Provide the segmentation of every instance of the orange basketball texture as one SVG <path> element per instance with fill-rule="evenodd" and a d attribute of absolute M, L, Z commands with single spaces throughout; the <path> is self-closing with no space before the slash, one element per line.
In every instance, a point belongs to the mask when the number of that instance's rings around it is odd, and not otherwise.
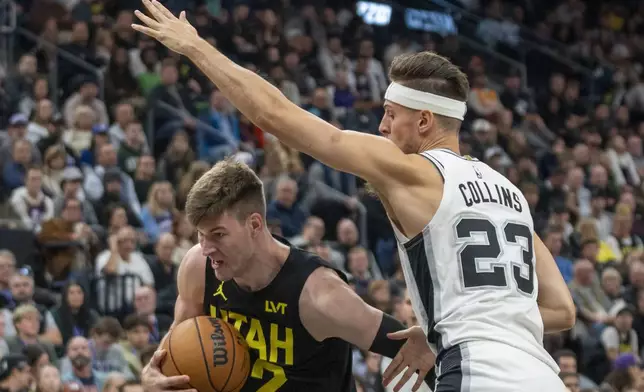
<path fill-rule="evenodd" d="M 250 358 L 247 344 L 245 340 L 233 326 L 223 320 L 204 316 L 200 316 L 182 322 L 173 328 L 168 337 L 164 340 L 161 348 L 168 351 L 161 368 L 163 374 L 167 376 L 186 375 L 190 377 L 190 384 L 185 388 L 193 388 L 200 392 L 232 392 L 239 391 L 245 383 L 250 371 Z"/>

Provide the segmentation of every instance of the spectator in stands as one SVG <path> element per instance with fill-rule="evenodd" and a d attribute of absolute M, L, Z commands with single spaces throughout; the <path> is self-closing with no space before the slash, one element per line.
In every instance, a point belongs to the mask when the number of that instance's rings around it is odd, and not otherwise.
<path fill-rule="evenodd" d="M 193 117 L 195 110 L 192 101 L 189 97 L 187 91 L 177 84 L 178 80 L 178 72 L 176 62 L 172 59 L 167 59 L 163 61 L 161 71 L 161 85 L 156 86 L 150 93 L 148 99 L 148 103 L 151 108 L 155 108 L 154 115 L 155 140 L 154 142 L 156 155 L 165 150 L 175 131 L 184 128 L 194 130 L 196 127 L 196 123 Z M 178 112 L 171 112 L 164 108 L 156 108 L 159 102 L 177 108 Z"/>
<path fill-rule="evenodd" d="M 275 186 L 276 191 L 274 200 L 270 201 L 267 207 L 267 219 L 276 219 L 280 221 L 282 233 L 285 237 L 289 238 L 298 234 L 301 230 L 304 224 L 306 218 L 305 214 L 301 211 L 296 202 L 297 200 L 298 187 L 296 181 L 285 175 L 277 179 Z"/>
<path fill-rule="evenodd" d="M 150 327 L 146 317 L 133 314 L 131 314 L 124 319 L 123 326 L 126 336 L 126 340 L 120 342 L 126 360 L 130 369 L 133 374 L 140 374 L 143 365 L 140 361 L 140 351 L 147 346 L 150 339 Z"/>
<path fill-rule="evenodd" d="M 150 261 L 150 268 L 153 274 L 155 285 L 160 290 L 176 284 L 176 275 L 178 267 L 173 262 L 172 256 L 176 246 L 176 237 L 171 233 L 161 233 L 155 246 L 155 255 Z"/>
<path fill-rule="evenodd" d="M 194 177 L 203 174 L 209 167 L 204 161 L 196 161 L 196 154 L 190 146 L 190 141 L 188 135 L 185 131 L 181 130 L 175 132 L 166 150 L 160 158 L 158 170 L 161 176 L 166 180 L 173 184 L 179 184 L 177 204 L 180 205 L 185 205 L 185 197 L 190 188 L 198 178 Z"/>
<path fill-rule="evenodd" d="M 104 131 L 104 126 L 102 125 L 97 126 L 97 118 L 95 113 L 88 105 L 77 105 L 72 112 L 71 126 L 63 134 L 63 142 L 71 148 L 77 156 L 81 156 L 87 151 L 91 149 L 93 138 L 94 140 L 94 135 Z"/>
<path fill-rule="evenodd" d="M 137 276 L 143 284 L 154 286 L 154 277 L 148 264 L 141 253 L 135 249 L 137 241 L 135 230 L 127 225 L 109 238 L 109 248 L 99 254 L 96 259 L 96 264 L 95 271 L 98 276 L 110 275 L 119 276 L 131 274 Z"/>
<path fill-rule="evenodd" d="M 14 275 L 16 267 L 16 260 L 14 254 L 10 251 L 6 249 L 0 249 L 0 295 L 6 299 L 3 300 L 6 304 L 11 302 L 10 279 Z"/>
<path fill-rule="evenodd" d="M 124 173 L 131 177 L 134 175 L 137 165 L 137 161 L 147 150 L 145 135 L 141 123 L 137 121 L 132 121 L 125 127 L 125 136 L 122 143 L 120 143 L 117 154 L 118 166 Z"/>
<path fill-rule="evenodd" d="M 302 229 L 301 233 L 291 239 L 292 244 L 301 248 L 305 248 L 311 246 L 316 246 L 321 243 L 324 236 L 325 230 L 324 221 L 318 217 L 314 216 L 309 216 L 306 221 Z"/>
<path fill-rule="evenodd" d="M 190 249 L 197 243 L 197 233 L 195 228 L 187 218 L 185 214 L 179 212 L 174 216 L 173 230 L 176 240 L 176 246 L 173 252 L 172 258 L 175 265 L 179 265 L 183 257 L 187 252 Z"/>
<path fill-rule="evenodd" d="M 157 304 L 157 292 L 151 287 L 147 286 L 143 286 L 136 289 L 135 294 L 134 308 L 137 315 L 147 318 L 150 329 L 150 343 L 159 343 L 169 329 L 172 323 L 172 318 L 165 314 L 158 312 L 158 308 L 169 308 L 163 304 Z M 169 304 L 171 308 L 174 304 L 173 301 Z M 176 293 L 174 297 L 176 298 Z"/>
<path fill-rule="evenodd" d="M 42 185 L 43 191 L 53 200 L 61 196 L 62 192 L 61 184 L 66 164 L 65 157 L 66 159 L 66 153 L 63 146 L 55 145 L 47 149 L 44 155 L 44 159 Z"/>
<path fill-rule="evenodd" d="M 607 267 L 602 270 L 600 280 L 602 289 L 611 302 L 609 309 L 612 309 L 616 306 L 621 305 L 625 302 L 622 298 L 623 292 L 622 282 L 622 278 L 619 272 L 616 268 L 611 267 Z"/>
<path fill-rule="evenodd" d="M 69 281 L 63 290 L 61 304 L 56 307 L 52 312 L 53 318 L 62 336 L 63 345 L 67 345 L 73 337 L 79 336 L 88 337 L 92 328 L 95 324 L 99 317 L 96 311 L 90 307 L 86 297 L 84 288 L 75 281 Z"/>
<path fill-rule="evenodd" d="M 632 230 L 634 217 L 634 213 L 628 205 L 624 203 L 619 203 L 616 207 L 612 223 L 612 234 L 606 238 L 606 242 L 615 256 L 615 262 L 621 262 L 628 253 L 636 251 L 642 251 L 644 248 L 644 244 L 638 236 L 632 234 Z"/>
<path fill-rule="evenodd" d="M 239 127 L 239 122 L 230 103 L 219 90 L 214 89 L 210 96 L 210 106 L 207 111 L 200 116 L 200 120 L 210 126 L 197 126 L 198 154 L 199 159 L 214 163 L 234 153 L 239 147 L 241 141 L 241 137 Z"/>
<path fill-rule="evenodd" d="M 27 117 L 20 113 L 12 115 L 9 119 L 6 134 L 0 132 L 0 167 L 5 167 L 9 161 L 11 163 L 11 158 L 14 153 L 14 149 L 17 141 L 26 141 L 26 131 L 28 123 Z M 25 148 L 30 150 L 31 155 L 24 157 L 27 159 L 27 163 L 39 163 L 41 160 L 41 153 L 33 144 L 29 143 Z"/>
<path fill-rule="evenodd" d="M 89 168 L 85 168 L 85 182 L 84 186 L 87 196 L 92 200 L 96 201 L 107 198 L 109 200 L 102 200 L 101 204 L 106 207 L 110 201 L 115 202 L 121 201 L 126 204 L 139 219 L 141 210 L 140 204 L 137 198 L 132 178 L 120 170 L 117 165 L 117 155 L 114 147 L 110 144 L 106 144 L 101 147 L 98 155 L 97 164 L 93 169 Z M 110 189 L 106 189 L 107 184 L 110 184 Z M 118 185 L 114 184 L 115 180 L 118 180 Z"/>
<path fill-rule="evenodd" d="M 137 81 L 131 73 L 129 55 L 126 47 L 116 47 L 113 51 L 107 70 L 105 77 L 105 99 L 110 106 L 117 102 L 136 97 L 139 93 L 139 87 Z"/>
<path fill-rule="evenodd" d="M 122 374 L 117 372 L 112 372 L 108 374 L 108 375 L 105 381 L 104 386 L 102 392 L 118 392 L 119 388 L 123 385 L 128 382 Z"/>
<path fill-rule="evenodd" d="M 136 169 L 133 175 L 134 187 L 139 201 L 146 201 L 151 187 L 153 183 L 161 178 L 160 174 L 156 171 L 155 159 L 153 156 L 144 154 L 139 157 L 136 164 Z"/>
<path fill-rule="evenodd" d="M 78 107 L 87 107 L 87 111 L 92 114 L 93 122 L 100 124 L 109 124 L 109 119 L 105 105 L 98 97 L 98 87 L 94 79 L 87 77 L 80 84 L 78 90 L 64 103 L 63 113 L 66 124 L 71 128 L 77 127 L 78 118 L 77 111 Z"/>
<path fill-rule="evenodd" d="M 61 378 L 60 372 L 56 366 L 49 364 L 47 364 L 37 369 L 36 376 L 36 390 L 39 392 L 63 392 L 63 384 Z"/>
<path fill-rule="evenodd" d="M 574 278 L 568 285 L 574 301 L 579 313 L 579 319 L 577 324 L 584 323 L 590 328 L 601 331 L 606 324 L 610 323 L 612 319 L 608 314 L 608 308 L 610 305 L 610 301 L 602 290 L 595 274 L 593 264 L 589 261 L 585 259 L 578 259 L 574 266 Z"/>
<path fill-rule="evenodd" d="M 141 215 L 143 224 L 143 228 L 151 243 L 156 243 L 162 233 L 172 233 L 173 215 L 175 211 L 175 202 L 174 191 L 170 182 L 155 182 L 151 187 L 148 194 L 147 202 L 143 207 Z"/>
<path fill-rule="evenodd" d="M 364 248 L 356 247 L 350 250 L 347 255 L 345 269 L 351 276 L 354 279 L 356 287 L 356 291 L 360 293 L 366 293 L 370 282 L 374 278 L 369 267 L 369 260 L 367 252 Z"/>
<path fill-rule="evenodd" d="M 638 357 L 639 345 L 638 335 L 632 327 L 633 321 L 633 310 L 630 305 L 621 304 L 611 311 L 611 316 L 614 317 L 614 325 L 610 325 L 605 328 L 601 334 L 601 341 L 605 349 L 608 360 L 612 362 L 616 360 L 619 355 L 624 354 L 632 354 Z"/>
<path fill-rule="evenodd" d="M 52 200 L 42 191 L 42 170 L 37 167 L 33 167 L 26 170 L 25 185 L 13 190 L 10 200 L 10 203 L 14 210 L 20 217 L 24 226 L 27 228 L 39 232 L 42 223 L 50 219 L 54 216 L 54 205 Z"/>
<path fill-rule="evenodd" d="M 125 130 L 129 123 L 135 120 L 135 115 L 133 106 L 129 103 L 125 102 L 121 102 L 116 105 L 114 109 L 114 121 L 109 129 L 109 137 L 116 150 L 118 151 L 120 145 L 125 138 Z"/>
<path fill-rule="evenodd" d="M 589 378 L 578 372 L 577 362 L 577 356 L 574 351 L 565 349 L 566 350 L 561 350 L 554 353 L 553 357 L 557 363 L 560 368 L 561 373 L 574 374 L 579 375 L 579 390 L 593 389 L 598 386 L 591 380 Z"/>
<path fill-rule="evenodd" d="M 79 200 L 81 204 L 81 212 L 85 222 L 92 227 L 98 226 L 98 220 L 93 206 L 86 198 L 82 186 L 83 176 L 81 170 L 74 166 L 68 166 L 63 171 L 61 181 L 61 187 L 62 193 L 54 201 L 54 209 L 57 216 L 61 214 L 67 200 Z"/>
<path fill-rule="evenodd" d="M 558 267 L 566 283 L 569 283 L 573 278 L 573 264 L 571 260 L 562 256 L 561 251 L 563 244 L 563 234 L 560 227 L 552 227 L 548 228 L 543 236 L 543 241 L 546 246 L 553 256 Z"/>
<path fill-rule="evenodd" d="M 32 381 L 32 377 L 27 359 L 23 354 L 17 353 L 12 353 L 4 356 L 0 359 L 0 368 L 3 370 L 0 373 L 0 389 L 4 391 L 13 392 L 20 392 L 28 389 Z"/>
<path fill-rule="evenodd" d="M 53 118 L 55 113 L 53 103 L 45 96 L 38 99 L 38 101 L 34 103 L 33 113 L 31 116 L 32 119 L 29 123 L 27 128 L 26 139 L 30 141 L 33 145 L 37 145 L 40 140 L 49 136 Z M 41 85 L 47 81 L 38 83 L 35 86 Z"/>
<path fill-rule="evenodd" d="M 17 335 L 5 338 L 10 352 L 15 354 L 22 353 L 25 345 L 33 344 L 37 344 L 43 347 L 48 355 L 51 361 L 55 363 L 57 358 L 53 344 L 45 340 L 39 336 L 39 332 L 41 323 L 41 315 L 39 311 L 34 305 L 28 304 L 17 306 L 13 313 L 13 323 Z"/>
<path fill-rule="evenodd" d="M 28 358 L 28 362 L 35 380 L 37 376 L 38 368 L 52 363 L 49 357 L 48 353 L 42 345 L 38 344 L 27 344 L 22 348 L 22 353 Z"/>
<path fill-rule="evenodd" d="M 67 385 L 71 384 L 84 389 L 88 389 L 98 391 L 102 391 L 107 375 L 107 374 L 99 370 L 94 369 L 92 354 L 90 343 L 86 338 L 78 336 L 71 339 L 67 346 L 66 357 L 62 359 L 61 369 L 62 379 L 63 383 Z"/>
<path fill-rule="evenodd" d="M 25 182 L 25 177 L 27 173 L 27 169 L 32 161 L 31 150 L 31 144 L 26 140 L 16 140 L 12 147 L 12 153 L 9 159 L 4 162 L 2 179 L 4 188 L 9 191 L 12 191 L 24 186 Z"/>
<path fill-rule="evenodd" d="M 7 78 L 6 83 L 7 92 L 16 105 L 22 98 L 29 96 L 33 89 L 33 85 L 37 77 L 37 61 L 35 56 L 31 54 L 24 54 L 18 61 L 16 74 Z"/>

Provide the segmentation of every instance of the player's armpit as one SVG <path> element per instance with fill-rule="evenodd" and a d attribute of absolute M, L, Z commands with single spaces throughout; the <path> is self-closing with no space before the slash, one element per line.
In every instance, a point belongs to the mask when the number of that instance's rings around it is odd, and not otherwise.
<path fill-rule="evenodd" d="M 346 341 L 364 350 L 369 350 L 378 331 L 382 320 L 382 312 L 368 305 L 333 271 L 327 268 L 321 267 L 312 273 L 305 284 L 299 302 L 299 312 L 302 323 L 307 330 L 316 340 L 321 341 L 327 338 L 336 337 Z"/>
<path fill-rule="evenodd" d="M 545 245 L 538 236 L 534 233 L 534 243 L 536 263 L 536 272 L 538 280 L 538 296 L 537 300 L 544 325 L 544 329 L 546 333 L 552 333 L 567 330 L 573 327 L 576 319 L 576 309 L 569 290 L 565 283 L 552 255 Z"/>

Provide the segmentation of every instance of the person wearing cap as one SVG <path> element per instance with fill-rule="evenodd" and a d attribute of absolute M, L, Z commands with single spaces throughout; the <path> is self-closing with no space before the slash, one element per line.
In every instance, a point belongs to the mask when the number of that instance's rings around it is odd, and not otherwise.
<path fill-rule="evenodd" d="M 82 187 L 82 182 L 84 177 L 80 169 L 74 166 L 68 166 L 63 171 L 61 183 L 62 194 L 54 199 L 54 210 L 56 216 L 60 216 L 67 200 L 75 199 L 79 201 L 81 205 L 81 211 L 84 221 L 95 231 L 104 229 L 100 226 L 93 204 L 87 200 Z"/>
<path fill-rule="evenodd" d="M 27 357 L 22 354 L 11 353 L 4 356 L 0 359 L 0 392 L 25 392 L 29 390 L 33 377 L 29 366 Z"/>
<path fill-rule="evenodd" d="M 606 327 L 601 334 L 601 341 L 606 351 L 607 358 L 612 362 L 616 360 L 620 354 L 632 354 L 637 356 L 639 348 L 638 343 L 638 335 L 632 327 L 634 309 L 623 301 L 613 306 L 609 313 L 615 319 L 614 324 Z"/>
<path fill-rule="evenodd" d="M 88 106 L 92 111 L 96 120 L 96 123 L 107 124 L 110 122 L 105 104 L 98 97 L 98 87 L 96 81 L 91 77 L 86 77 L 80 84 L 78 89 L 65 103 L 63 107 L 63 116 L 68 127 L 73 127 L 77 108 L 82 105 Z"/>
<path fill-rule="evenodd" d="M 9 120 L 6 135 L 4 132 L 0 132 L 0 168 L 2 168 L 7 162 L 12 154 L 13 147 L 16 141 L 21 140 L 27 141 L 26 138 L 28 119 L 23 113 L 16 113 L 11 116 Z M 41 162 L 41 153 L 34 144 L 29 143 L 31 152 L 30 163 L 36 164 Z"/>

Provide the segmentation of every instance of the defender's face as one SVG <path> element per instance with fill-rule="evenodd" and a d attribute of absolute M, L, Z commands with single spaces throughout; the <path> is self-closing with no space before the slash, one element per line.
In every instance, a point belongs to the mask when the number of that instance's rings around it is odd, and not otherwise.
<path fill-rule="evenodd" d="M 202 250 L 204 256 L 210 257 L 212 265 L 218 280 L 225 281 L 239 276 L 247 270 L 249 261 L 254 249 L 249 222 L 250 217 L 245 221 L 241 221 L 231 214 L 225 213 L 220 217 L 202 219 L 197 228 L 199 240 Z"/>
<path fill-rule="evenodd" d="M 420 119 L 419 112 L 408 109 L 400 105 L 387 101 L 384 105 L 385 112 L 381 121 L 379 128 L 379 132 L 386 138 L 390 140 L 406 154 L 416 153 L 420 140 L 418 132 L 418 126 Z"/>

